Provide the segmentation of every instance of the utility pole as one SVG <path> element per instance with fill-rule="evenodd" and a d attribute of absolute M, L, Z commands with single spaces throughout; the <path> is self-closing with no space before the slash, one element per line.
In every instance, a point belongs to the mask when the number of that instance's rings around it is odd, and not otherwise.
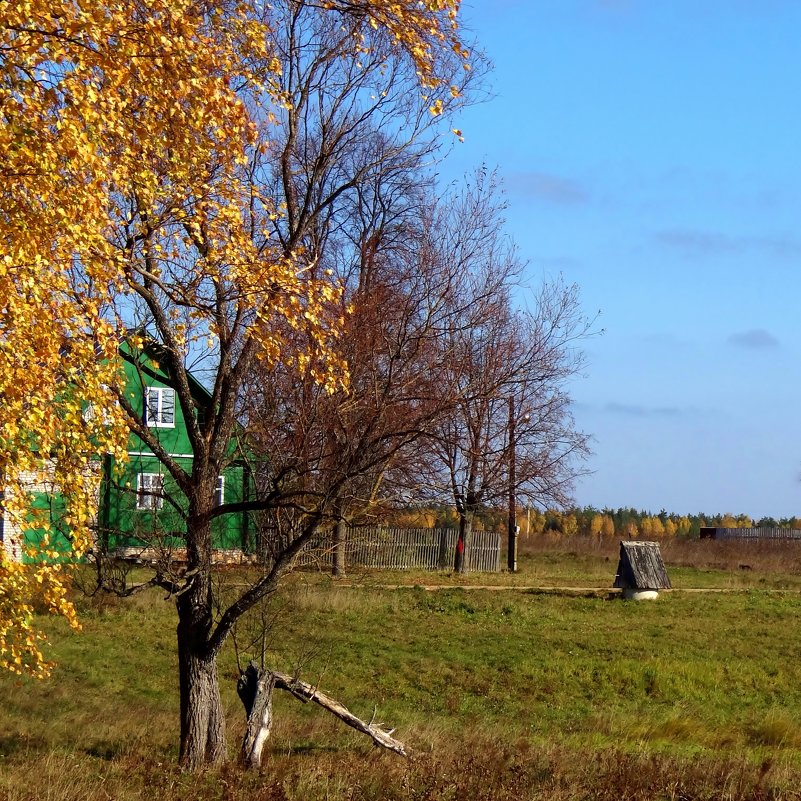
<path fill-rule="evenodd" d="M 516 444 L 515 439 L 515 415 L 514 398 L 510 395 L 508 399 L 509 416 L 508 427 L 508 443 L 509 447 L 508 460 L 509 485 L 508 530 L 507 565 L 509 572 L 517 572 L 517 535 L 516 512 L 516 476 L 515 453 Z"/>

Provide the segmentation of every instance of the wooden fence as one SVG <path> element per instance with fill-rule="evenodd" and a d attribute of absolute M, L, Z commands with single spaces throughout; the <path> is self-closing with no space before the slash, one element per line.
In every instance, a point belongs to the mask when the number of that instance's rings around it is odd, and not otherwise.
<path fill-rule="evenodd" d="M 452 569 L 458 533 L 455 529 L 407 529 L 380 527 L 355 527 L 348 530 L 345 548 L 347 566 L 375 569 L 399 570 L 414 569 L 423 570 Z M 500 533 L 480 531 L 472 533 L 467 551 L 466 569 L 477 572 L 498 572 L 500 568 Z M 329 536 L 308 547 L 300 557 L 299 564 L 315 564 L 331 566 L 334 545 Z"/>
<path fill-rule="evenodd" d="M 701 538 L 711 538 L 719 540 L 728 539 L 769 540 L 801 540 L 801 530 L 776 527 L 760 527 L 738 528 L 716 527 L 704 527 L 701 531 Z"/>
<path fill-rule="evenodd" d="M 346 567 L 360 567 L 372 569 L 400 570 L 415 569 L 420 570 L 453 569 L 458 533 L 455 529 L 404 529 L 375 526 L 350 528 L 347 532 L 345 546 Z M 467 551 L 466 567 L 470 572 L 498 572 L 500 568 L 501 535 L 494 532 L 472 532 Z M 297 566 L 314 566 L 326 570 L 331 569 L 333 558 L 333 540 L 329 533 L 307 544 L 297 558 Z M 186 559 L 185 548 L 170 549 L 168 554 L 143 544 L 139 547 L 117 548 L 113 555 L 124 560 L 154 564 L 166 558 L 182 563 Z M 254 553 L 246 553 L 240 550 L 214 550 L 213 561 L 217 564 L 270 564 L 273 558 L 270 547 Z M 290 542 L 281 540 L 274 531 L 265 542 L 285 548 Z"/>

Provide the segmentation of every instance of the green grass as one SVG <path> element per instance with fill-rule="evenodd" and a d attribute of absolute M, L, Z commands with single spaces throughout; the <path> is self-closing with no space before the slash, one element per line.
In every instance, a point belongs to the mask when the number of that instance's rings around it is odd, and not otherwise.
<path fill-rule="evenodd" d="M 31 682 L 0 675 L 0 798 L 5 799 L 273 799 L 537 799 L 800 798 L 801 789 L 801 593 L 772 591 L 785 574 L 761 570 L 728 570 L 703 565 L 670 568 L 675 585 L 698 586 L 701 579 L 730 590 L 735 579 L 751 582 L 751 588 L 720 593 L 670 592 L 655 602 L 627 603 L 601 592 L 575 594 L 454 588 L 431 592 L 412 586 L 390 591 L 361 580 L 346 588 L 322 576 L 296 575 L 271 609 L 283 613 L 270 633 L 273 666 L 290 671 L 302 665 L 303 676 L 368 719 L 377 703 L 379 715 L 414 752 L 408 762 L 379 751 L 320 709 L 279 694 L 267 766 L 261 775 L 244 775 L 234 765 L 194 777 L 177 770 L 177 688 L 173 606 L 156 592 L 126 601 L 81 600 L 84 631 L 75 635 L 57 621 L 46 621 L 58 667 L 48 682 Z M 568 550 L 559 555 L 529 554 L 545 585 L 610 586 L 608 554 Z M 220 663 L 232 757 L 244 725 L 235 691 L 236 668 L 230 647 Z M 536 583 L 516 575 L 522 587 Z"/>
<path fill-rule="evenodd" d="M 532 539 L 521 538 L 517 573 L 511 574 L 505 570 L 494 574 L 482 573 L 459 575 L 452 572 L 410 571 L 354 572 L 348 579 L 349 583 L 365 586 L 399 585 L 448 586 L 568 587 L 605 589 L 612 587 L 619 555 L 619 540 L 598 541 L 583 537 L 564 540 Z M 801 543 L 787 542 L 770 542 L 764 543 L 672 540 L 662 542 L 661 549 L 674 587 L 678 589 L 786 589 L 801 590 Z M 502 554 L 502 564 L 506 565 L 506 555 Z"/>
<path fill-rule="evenodd" d="M 801 608 L 800 599 L 754 592 L 723 596 L 667 596 L 654 604 L 628 604 L 617 600 L 537 594 L 500 595 L 486 592 L 443 591 L 435 594 L 413 590 L 372 594 L 369 605 L 339 612 L 336 626 L 325 625 L 331 614 L 320 594 L 321 609 L 306 609 L 303 620 L 315 630 L 320 653 L 329 665 L 350 665 L 347 674 L 333 671 L 328 686 L 337 693 L 361 692 L 381 703 L 391 717 L 434 718 L 459 730 L 467 717 L 542 742 L 552 741 L 555 730 L 575 743 L 597 744 L 600 731 L 611 743 L 637 748 L 643 739 L 654 739 L 655 724 L 681 714 L 696 722 L 695 747 L 742 749 L 749 744 L 749 726 L 782 708 L 801 709 L 801 665 L 787 660 L 786 654 L 801 646 L 801 633 L 791 631 Z"/>

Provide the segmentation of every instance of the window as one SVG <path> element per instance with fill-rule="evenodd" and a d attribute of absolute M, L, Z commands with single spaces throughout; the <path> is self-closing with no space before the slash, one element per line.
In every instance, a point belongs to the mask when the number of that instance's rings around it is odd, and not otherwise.
<path fill-rule="evenodd" d="M 82 415 L 83 421 L 88 424 L 92 422 L 96 415 L 94 403 L 89 401 L 83 410 Z"/>
<path fill-rule="evenodd" d="M 164 484 L 163 479 L 163 475 L 150 473 L 138 473 L 137 492 L 137 499 L 136 508 L 139 510 L 158 510 L 162 508 L 164 499 L 163 494 Z"/>
<path fill-rule="evenodd" d="M 83 421 L 89 424 L 94 422 L 98 416 L 96 405 L 93 401 L 88 401 L 82 412 Z M 107 426 L 113 423 L 112 415 L 104 404 L 100 416 L 100 423 Z M 113 394 L 108 385 L 104 384 L 100 386 L 106 397 L 107 403 Z M 118 401 L 114 399 L 113 403 L 118 406 Z"/>
<path fill-rule="evenodd" d="M 214 504 L 215 506 L 219 506 L 223 505 L 225 496 L 225 480 L 224 476 L 218 476 L 215 489 Z"/>
<path fill-rule="evenodd" d="M 147 426 L 171 428 L 175 426 L 175 390 L 167 387 L 145 387 L 145 422 Z"/>

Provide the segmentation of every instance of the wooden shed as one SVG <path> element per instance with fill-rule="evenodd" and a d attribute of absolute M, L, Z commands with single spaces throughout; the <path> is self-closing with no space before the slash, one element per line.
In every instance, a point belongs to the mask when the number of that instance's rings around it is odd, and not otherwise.
<path fill-rule="evenodd" d="M 623 590 L 624 597 L 638 600 L 656 598 L 659 590 L 672 588 L 661 553 L 659 543 L 642 541 L 620 541 L 620 555 L 614 586 Z"/>

